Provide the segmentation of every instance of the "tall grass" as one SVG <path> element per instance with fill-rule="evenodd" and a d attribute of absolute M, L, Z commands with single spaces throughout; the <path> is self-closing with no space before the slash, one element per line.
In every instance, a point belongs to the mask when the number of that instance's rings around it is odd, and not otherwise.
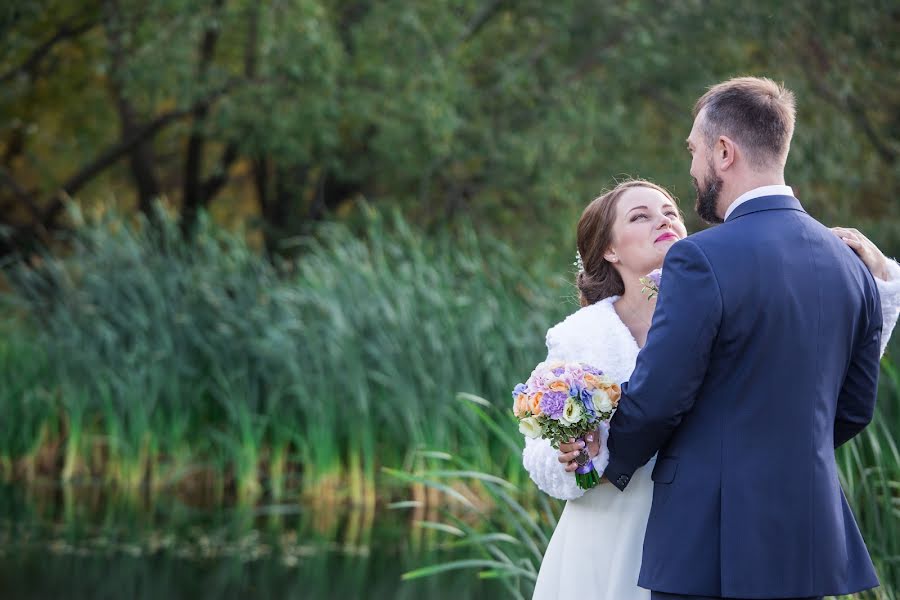
<path fill-rule="evenodd" d="M 445 498 L 440 511 L 429 519 L 418 521 L 419 526 L 444 533 L 448 540 L 443 546 L 448 549 L 470 548 L 471 556 L 423 566 L 404 575 L 404 580 L 412 580 L 464 569 L 476 569 L 481 578 L 498 578 L 512 597 L 519 599 L 530 598 L 536 580 L 542 557 L 564 503 L 537 491 L 535 486 L 529 485 L 520 464 L 522 440 L 508 413 L 508 407 L 497 408 L 484 399 L 468 394 L 460 394 L 461 410 L 472 413 L 478 420 L 481 429 L 490 432 L 502 449 L 489 464 L 481 462 L 481 456 L 471 460 L 463 455 L 432 451 L 424 453 L 429 463 L 414 472 L 387 470 L 397 479 L 413 485 L 424 485 L 441 493 Z M 496 475 L 505 469 L 508 459 L 515 461 L 524 480 L 518 484 Z M 416 508 L 415 504 L 397 503 L 397 509 Z"/>
<path fill-rule="evenodd" d="M 900 454 L 896 439 L 896 433 L 900 424 L 900 372 L 892 361 L 886 358 L 882 362 L 879 405 L 875 420 L 868 428 L 839 451 L 838 456 L 842 486 L 872 555 L 883 587 L 879 597 L 888 600 L 900 600 Z"/>
<path fill-rule="evenodd" d="M 477 416 L 483 429 L 490 432 L 504 450 L 494 455 L 491 463 L 474 463 L 462 456 L 432 450 L 428 454 L 432 462 L 410 472 L 390 471 L 399 480 L 437 490 L 444 498 L 444 510 L 420 525 L 443 533 L 448 548 L 471 547 L 471 557 L 457 558 L 420 567 L 405 574 L 406 579 L 436 576 L 453 571 L 472 569 L 481 577 L 501 579 L 513 598 L 531 597 L 542 557 L 564 503 L 536 493 L 536 486 L 528 483 L 518 485 L 495 474 L 508 471 L 508 458 L 520 459 L 523 442 L 506 407 L 499 408 L 480 398 L 463 395 L 467 409 Z M 841 483 L 865 539 L 880 579 L 881 588 L 854 596 L 863 600 L 900 600 L 900 455 L 894 433 L 900 424 L 900 372 L 888 357 L 882 361 L 882 375 L 879 406 L 872 424 L 837 453 Z M 467 485 L 476 485 L 480 494 L 493 500 L 492 510 L 487 511 L 458 491 Z M 435 459 L 451 466 L 434 465 Z M 401 503 L 398 508 L 409 507 Z"/>
<path fill-rule="evenodd" d="M 463 443 L 489 454 L 492 446 L 447 399 L 462 388 L 493 398 L 506 398 L 506 386 L 542 352 L 543 333 L 565 308 L 553 294 L 539 289 L 535 275 L 519 265 L 510 248 L 467 232 L 430 239 L 409 228 L 400 216 L 371 213 L 362 236 L 341 225 L 327 225 L 300 242 L 302 258 L 274 266 L 247 247 L 242 237 L 222 231 L 203 219 L 195 241 L 184 241 L 175 222 L 161 215 L 159 228 L 110 216 L 79 227 L 64 256 L 44 255 L 39 265 L 21 263 L 7 272 L 13 291 L 4 298 L 7 316 L 0 351 L 0 410 L 23 425 L 0 435 L 0 461 L 14 474 L 54 471 L 67 480 L 95 478 L 126 487 L 161 487 L 202 479 L 222 491 L 253 500 L 265 491 L 279 497 L 300 482 L 319 497 L 350 496 L 354 501 L 373 502 L 379 465 L 413 464 L 416 449 L 427 444 L 456 450 Z"/>

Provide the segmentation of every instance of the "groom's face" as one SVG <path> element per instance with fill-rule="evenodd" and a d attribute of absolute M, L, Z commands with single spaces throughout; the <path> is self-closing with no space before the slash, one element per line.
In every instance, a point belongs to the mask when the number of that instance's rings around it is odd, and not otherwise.
<path fill-rule="evenodd" d="M 695 209 L 699 217 L 708 223 L 721 223 L 722 219 L 717 215 L 717 205 L 724 181 L 716 173 L 712 158 L 712 149 L 709 145 L 707 137 L 702 131 L 701 127 L 703 115 L 702 110 L 695 120 L 692 130 L 687 140 L 688 149 L 692 156 L 692 160 L 690 172 L 697 195 Z"/>

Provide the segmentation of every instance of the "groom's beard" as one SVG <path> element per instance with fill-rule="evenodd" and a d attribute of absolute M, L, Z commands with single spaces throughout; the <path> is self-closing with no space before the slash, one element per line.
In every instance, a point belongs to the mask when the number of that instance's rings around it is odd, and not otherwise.
<path fill-rule="evenodd" d="M 714 169 L 711 164 L 707 174 L 701 185 L 696 178 L 692 178 L 697 195 L 695 209 L 699 217 L 704 221 L 710 224 L 721 223 L 724 221 L 716 214 L 716 208 L 723 184 L 723 180 L 715 175 Z"/>

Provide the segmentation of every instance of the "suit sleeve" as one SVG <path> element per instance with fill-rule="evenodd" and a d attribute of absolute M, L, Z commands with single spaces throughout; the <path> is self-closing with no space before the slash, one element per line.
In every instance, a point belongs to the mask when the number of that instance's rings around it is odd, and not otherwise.
<path fill-rule="evenodd" d="M 873 281 L 866 299 L 866 310 L 863 334 L 857 339 L 838 399 L 834 427 L 834 444 L 835 449 L 854 437 L 870 423 L 874 415 L 877 394 L 881 352 L 881 338 L 883 323 L 881 303 L 877 289 Z"/>
<path fill-rule="evenodd" d="M 684 239 L 671 246 L 664 263 L 660 293 L 646 344 L 637 357 L 636 366 L 629 381 L 622 385 L 622 395 L 616 412 L 611 420 L 609 440 L 610 461 L 604 474 L 620 491 L 625 488 L 635 470 L 647 462 L 667 440 L 694 403 L 705 376 L 723 313 L 721 294 L 714 272 L 703 251 L 691 239 Z"/>

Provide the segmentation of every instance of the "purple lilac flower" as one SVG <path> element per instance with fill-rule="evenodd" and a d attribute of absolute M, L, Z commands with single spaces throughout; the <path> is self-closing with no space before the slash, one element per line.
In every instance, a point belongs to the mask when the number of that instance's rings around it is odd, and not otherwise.
<path fill-rule="evenodd" d="M 600 370 L 592 366 L 588 365 L 583 365 L 583 369 L 584 373 L 589 374 L 591 374 L 599 376 L 603 374 L 604 373 Z"/>
<path fill-rule="evenodd" d="M 561 367 L 552 370 L 552 373 L 557 377 L 561 376 L 565 371 L 565 368 Z"/>
<path fill-rule="evenodd" d="M 516 399 L 519 394 L 526 393 L 527 389 L 526 385 L 522 383 L 517 384 L 512 392 L 512 396 L 514 400 Z"/>
<path fill-rule="evenodd" d="M 548 392 L 542 396 L 540 404 L 541 411 L 552 419 L 557 420 L 560 418 L 565 407 L 565 403 L 568 396 L 565 392 Z"/>
<path fill-rule="evenodd" d="M 658 289 L 660 285 L 661 279 L 661 269 L 656 269 L 647 275 L 647 278 L 654 282 Z"/>

